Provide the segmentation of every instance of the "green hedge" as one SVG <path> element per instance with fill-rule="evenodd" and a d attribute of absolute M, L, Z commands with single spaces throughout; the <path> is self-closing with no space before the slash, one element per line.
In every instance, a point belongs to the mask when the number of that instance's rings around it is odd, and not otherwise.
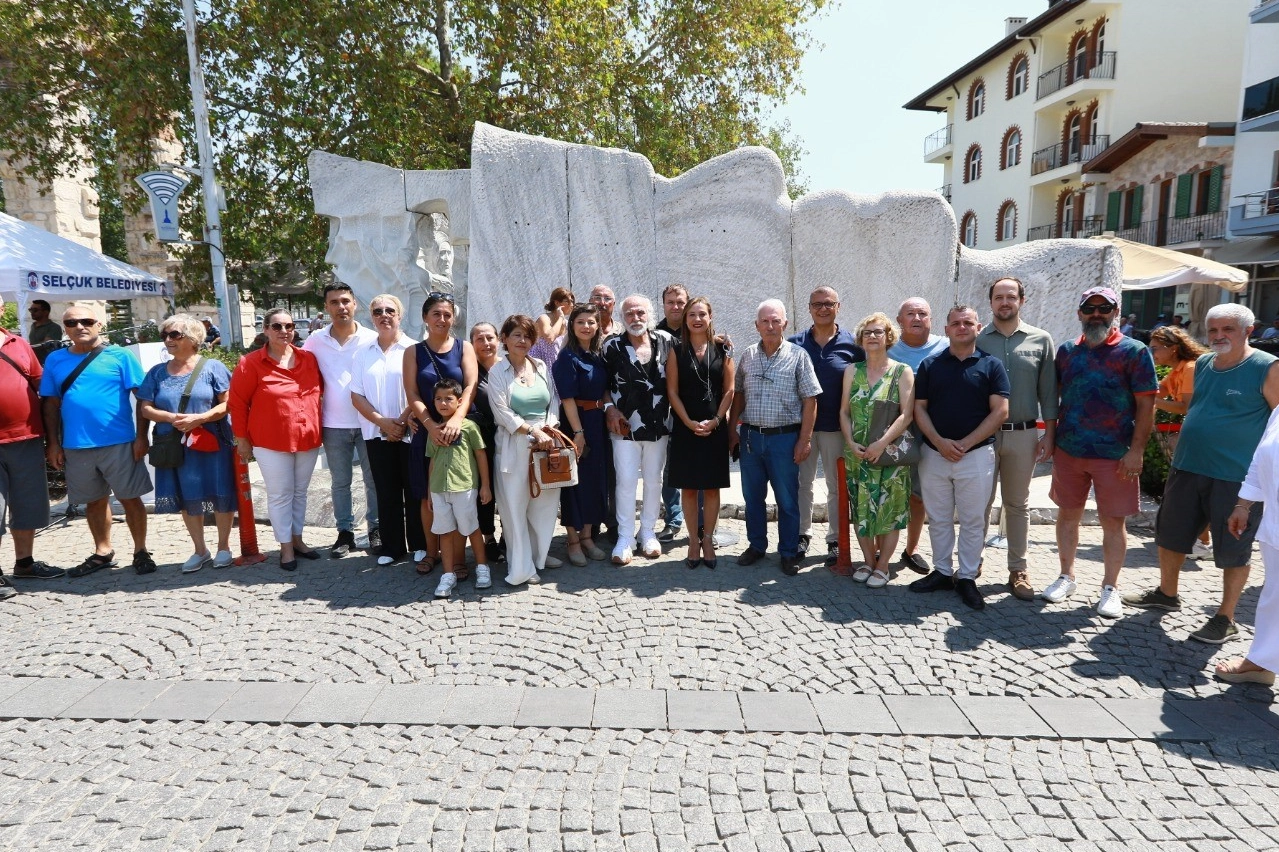
<path fill-rule="evenodd" d="M 1157 501 L 1162 499 L 1169 469 L 1169 461 L 1159 440 L 1159 432 L 1153 429 L 1145 449 L 1140 484 L 1142 491 Z M 1181 423 L 1185 416 L 1156 409 L 1154 420 L 1156 425 L 1167 423 Z M 1156 367 L 1157 378 L 1162 381 L 1169 371 L 1168 367 Z"/>

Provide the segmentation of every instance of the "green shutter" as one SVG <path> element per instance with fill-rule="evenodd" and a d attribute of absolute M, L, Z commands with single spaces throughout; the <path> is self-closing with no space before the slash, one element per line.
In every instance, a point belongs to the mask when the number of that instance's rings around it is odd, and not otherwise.
<path fill-rule="evenodd" d="M 1129 211 L 1129 217 L 1128 228 L 1135 228 L 1141 225 L 1143 213 L 1143 204 L 1144 186 L 1139 185 L 1134 188 L 1131 198 L 1131 207 Z"/>
<path fill-rule="evenodd" d="M 1178 176 L 1176 189 L 1175 218 L 1187 218 L 1190 214 L 1191 199 L 1193 188 L 1194 178 L 1193 174 L 1183 174 Z"/>
<path fill-rule="evenodd" d="M 1106 231 L 1115 231 L 1119 229 L 1122 201 L 1122 193 L 1118 191 L 1108 193 L 1107 208 L 1105 227 Z"/>
<path fill-rule="evenodd" d="M 1219 212 L 1221 208 L 1221 198 L 1224 173 L 1224 166 L 1218 165 L 1211 169 L 1208 188 L 1207 213 L 1214 213 Z"/>

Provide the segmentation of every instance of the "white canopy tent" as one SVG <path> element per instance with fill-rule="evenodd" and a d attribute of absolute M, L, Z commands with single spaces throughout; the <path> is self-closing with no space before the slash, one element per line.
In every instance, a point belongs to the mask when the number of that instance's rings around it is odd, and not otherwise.
<path fill-rule="evenodd" d="M 0 297 L 18 302 L 20 316 L 25 330 L 27 301 L 31 298 L 65 301 L 74 299 L 109 300 L 129 299 L 147 296 L 159 296 L 167 299 L 172 310 L 173 287 L 170 283 L 149 273 L 8 215 L 0 212 Z"/>
<path fill-rule="evenodd" d="M 1239 292 L 1245 289 L 1248 279 L 1247 273 L 1234 267 L 1209 259 L 1169 249 L 1126 240 L 1107 234 L 1091 238 L 1115 247 L 1123 258 L 1123 289 L 1128 290 L 1141 290 L 1188 284 L 1212 284 L 1232 292 Z"/>

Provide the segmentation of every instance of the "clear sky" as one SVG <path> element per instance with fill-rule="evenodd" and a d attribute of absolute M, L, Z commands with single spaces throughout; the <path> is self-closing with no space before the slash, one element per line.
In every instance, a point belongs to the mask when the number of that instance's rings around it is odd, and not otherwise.
<path fill-rule="evenodd" d="M 903 110 L 902 105 L 1004 37 L 1004 18 L 1014 16 L 1035 17 L 1048 9 L 1048 0 L 842 0 L 836 8 L 824 12 L 810 27 L 820 45 L 810 50 L 803 61 L 801 81 L 806 93 L 794 96 L 774 113 L 777 118 L 789 120 L 807 152 L 801 164 L 810 191 L 834 189 L 871 193 L 895 189 L 936 189 L 944 183 L 941 165 L 923 163 L 924 138 L 945 125 L 943 114 Z"/>

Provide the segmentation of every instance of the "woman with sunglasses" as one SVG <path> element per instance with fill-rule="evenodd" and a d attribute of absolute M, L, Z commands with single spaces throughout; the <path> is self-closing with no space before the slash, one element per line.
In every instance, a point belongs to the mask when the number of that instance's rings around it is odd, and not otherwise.
<path fill-rule="evenodd" d="M 400 561 L 412 550 L 415 561 L 426 556 L 426 539 L 422 526 L 420 505 L 411 492 L 408 473 L 411 466 L 410 434 L 408 427 L 410 416 L 403 378 L 405 352 L 413 346 L 413 341 L 401 331 L 403 305 L 395 295 L 382 294 L 371 299 L 370 312 L 377 339 L 355 353 L 349 390 L 352 404 L 361 417 L 362 436 L 372 472 L 379 511 L 380 546 L 377 555 L 377 565 L 384 566 Z"/>
<path fill-rule="evenodd" d="M 549 367 L 554 365 L 563 346 L 569 327 L 567 318 L 574 306 L 575 300 L 571 291 L 563 287 L 557 287 L 551 292 L 549 300 L 544 306 L 545 313 L 536 319 L 535 324 L 538 337 L 529 354 L 540 360 Z"/>
<path fill-rule="evenodd" d="M 430 532 L 433 520 L 425 446 L 429 440 L 443 447 L 458 440 L 462 423 L 472 409 L 478 374 L 475 352 L 470 343 L 451 336 L 456 315 L 454 297 L 449 293 L 430 292 L 421 310 L 427 338 L 404 351 L 403 378 L 408 405 L 412 414 L 411 463 L 409 473 L 412 493 L 419 502 L 421 521 L 426 540 L 426 553 L 416 560 L 417 574 L 426 575 L 434 569 L 441 552 L 439 537 Z M 441 379 L 452 379 L 462 385 L 463 391 L 456 413 L 446 421 L 434 407 L 434 386 Z M 454 571 L 460 581 L 468 575 L 465 566 L 444 566 L 444 571 Z M 452 552 L 465 555 L 465 541 L 458 533 L 449 533 L 459 537 Z M 484 562 L 477 553 L 477 562 Z"/>
<path fill-rule="evenodd" d="M 155 436 L 177 431 L 191 437 L 180 468 L 156 468 L 154 514 L 180 513 L 194 545 L 193 554 L 182 566 L 182 573 L 193 573 L 212 560 L 213 568 L 226 568 L 234 562 L 229 542 L 237 502 L 232 439 L 226 418 L 230 373 L 220 361 L 200 356 L 207 332 L 203 323 L 188 314 L 176 314 L 163 321 L 160 327 L 161 338 L 171 359 L 151 368 L 136 392 L 141 417 L 156 423 Z M 216 556 L 211 555 L 205 541 L 204 518 L 206 511 L 214 514 L 218 540 Z M 180 404 L 192 375 L 198 368 L 185 409 Z"/>
<path fill-rule="evenodd" d="M 287 309 L 274 309 L 263 319 L 268 339 L 266 347 L 243 356 L 232 375 L 228 400 L 237 449 L 242 459 L 257 458 L 267 492 L 268 514 L 275 537 L 280 546 L 280 568 L 290 571 L 297 570 L 297 558 L 319 559 L 318 551 L 307 548 L 302 539 L 309 485 L 321 444 L 321 401 L 322 381 L 316 356 L 294 345 L 295 324 Z"/>

